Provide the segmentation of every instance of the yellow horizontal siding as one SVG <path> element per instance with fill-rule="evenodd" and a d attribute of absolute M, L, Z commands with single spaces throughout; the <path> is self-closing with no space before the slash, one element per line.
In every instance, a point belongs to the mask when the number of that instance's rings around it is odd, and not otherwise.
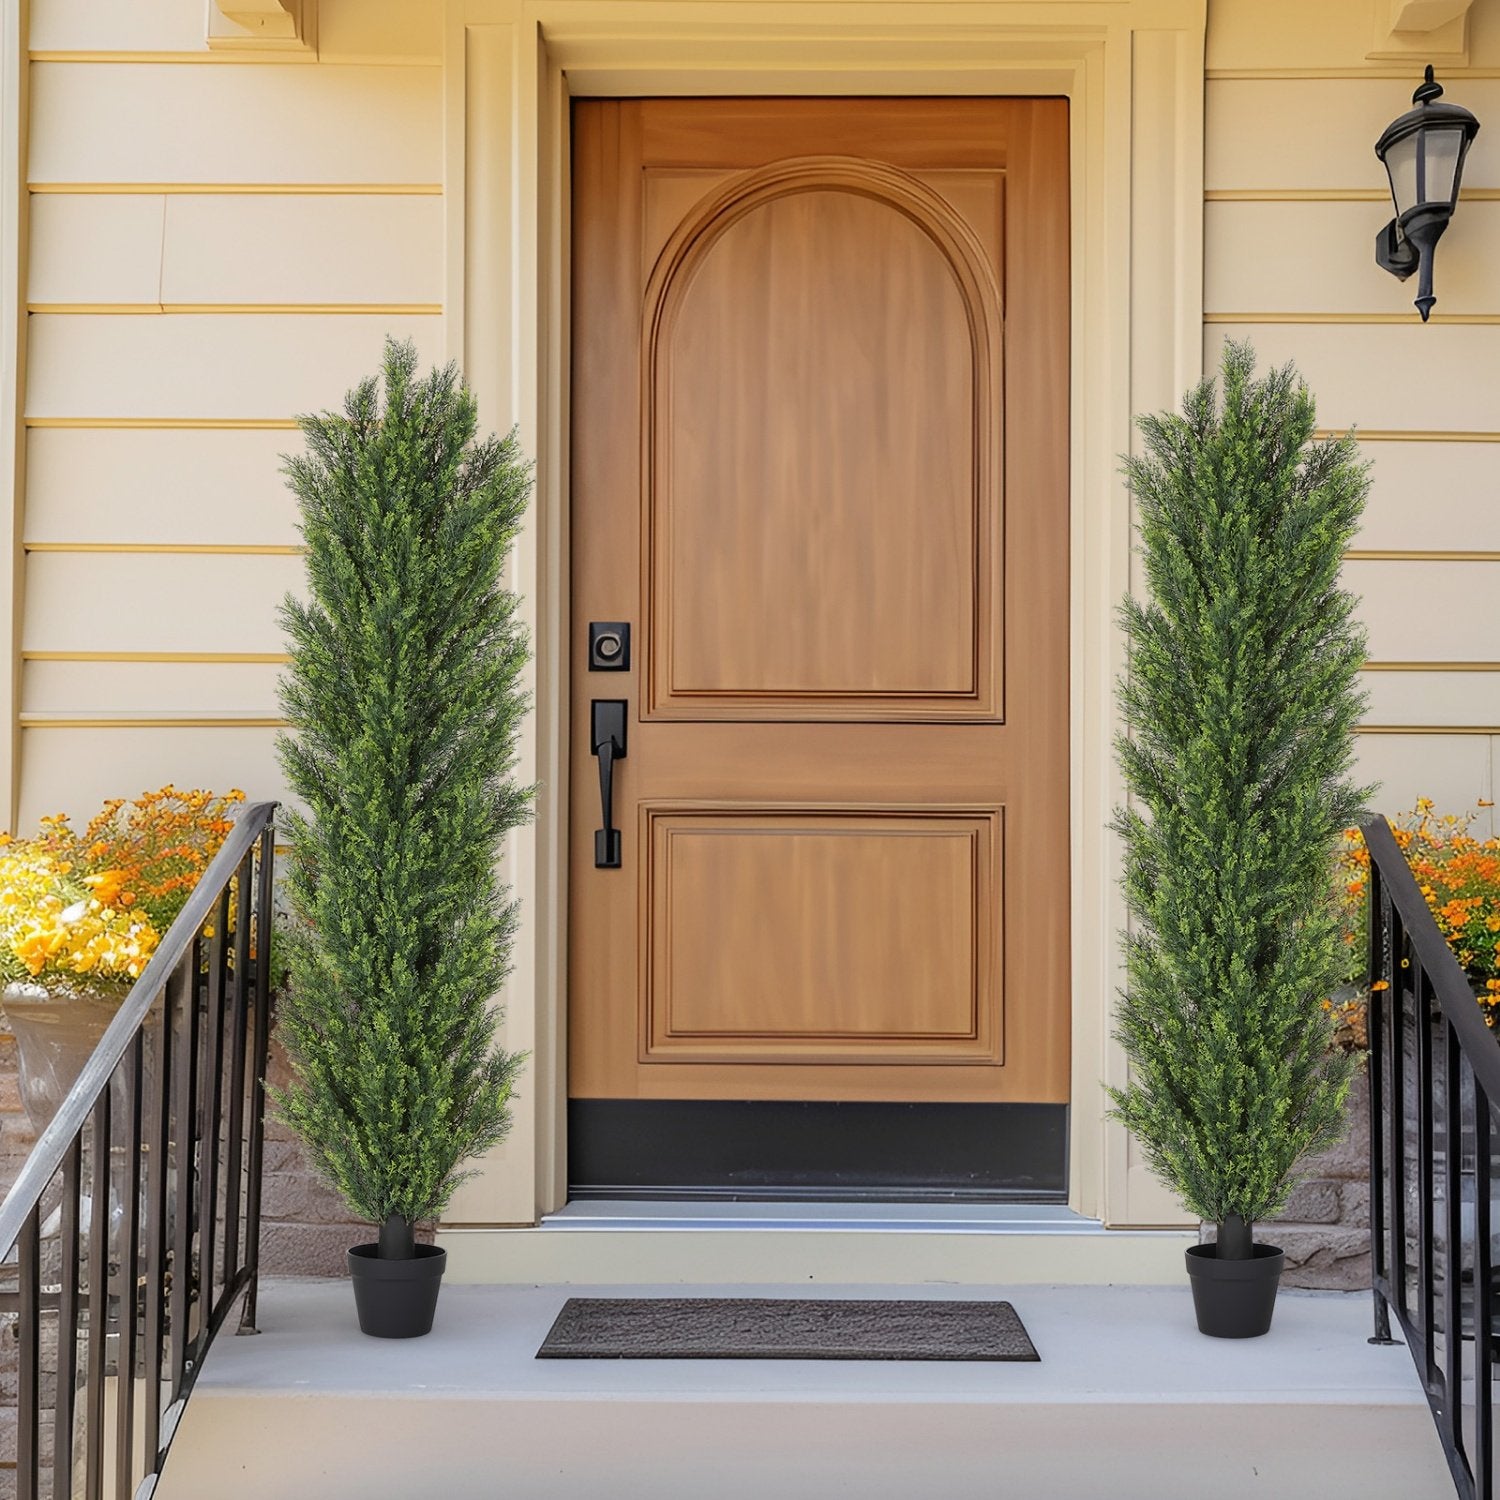
<path fill-rule="evenodd" d="M 267 314 L 252 317 L 212 314 L 136 318 L 37 314 L 30 318 L 27 421 L 95 419 L 229 421 L 289 420 L 296 413 L 339 405 L 347 388 L 377 368 L 386 336 L 414 339 L 423 361 L 440 361 L 444 354 L 443 320 L 438 315 L 303 315 Z"/>
<path fill-rule="evenodd" d="M 125 183 L 434 182 L 442 180 L 441 69 L 435 66 L 321 68 L 287 64 L 239 68 L 198 68 L 119 62 L 106 64 L 36 63 L 31 67 L 32 117 L 29 181 L 45 183 Z"/>
<path fill-rule="evenodd" d="M 184 63 L 265 63 L 267 53 L 207 50 L 205 0 L 153 0 L 132 4 L 94 0 L 32 0 L 30 45 L 33 56 L 62 55 L 87 59 L 117 55 L 122 61 L 155 55 Z M 441 57 L 443 7 L 432 0 L 317 0 L 318 54 L 305 53 L 309 62 L 325 66 L 351 60 L 376 62 Z M 273 60 L 287 55 L 270 53 Z"/>
<path fill-rule="evenodd" d="M 1481 663 L 1478 669 L 1460 670 L 1461 663 L 1441 663 L 1442 671 L 1423 670 L 1423 662 L 1402 663 L 1403 671 L 1373 670 L 1362 675 L 1361 685 L 1369 697 L 1363 720 L 1370 725 L 1396 725 L 1417 723 L 1433 727 L 1471 726 L 1477 724 L 1500 725 L 1500 663 Z"/>
<path fill-rule="evenodd" d="M 210 730 L 177 724 L 147 729 L 83 727 L 35 727 L 21 729 L 22 777 L 19 826 L 31 829 L 42 815 L 58 811 L 87 813 L 111 796 L 128 795 L 169 782 L 184 787 L 201 786 L 223 791 L 236 786 L 253 799 L 288 799 L 275 752 L 276 728 L 255 726 Z"/>
<path fill-rule="evenodd" d="M 1219 79 L 1206 82 L 1205 187 L 1210 190 L 1382 190 L 1385 176 L 1373 154 L 1373 143 L 1390 120 L 1409 106 L 1410 92 L 1387 80 L 1362 77 L 1339 82 L 1310 79 Z M 1500 78 L 1474 78 L 1455 84 L 1449 95 L 1472 109 L 1481 120 L 1500 118 Z M 1475 150 L 1465 171 L 1465 184 L 1474 189 L 1500 189 L 1500 153 Z M 1420 79 L 1420 65 L 1413 65 L 1412 76 Z"/>
<path fill-rule="evenodd" d="M 391 0 L 319 0 L 319 58 L 207 52 L 203 0 L 153 0 L 152 6 L 100 7 L 91 0 L 36 0 L 32 13 L 29 334 L 21 607 L 21 808 L 23 819 L 62 805 L 82 811 L 105 795 L 163 783 L 243 786 L 254 795 L 282 795 L 274 756 L 275 682 L 286 657 L 276 607 L 303 577 L 294 503 L 280 472 L 283 453 L 300 449 L 296 413 L 338 407 L 349 385 L 375 371 L 386 334 L 414 338 L 426 363 L 446 357 L 441 8 Z"/>
<path fill-rule="evenodd" d="M 1360 617 L 1368 632 L 1370 656 L 1376 660 L 1486 661 L 1494 659 L 1500 639 L 1494 629 L 1500 590 L 1500 562 L 1480 562 L 1461 565 L 1425 562 L 1350 561 L 1343 566 L 1344 583 L 1361 598 Z M 1500 723 L 1500 698 L 1496 699 L 1496 721 Z"/>
<path fill-rule="evenodd" d="M 1209 7 L 1205 232 L 1205 360 L 1212 367 L 1225 336 L 1249 338 L 1266 363 L 1295 360 L 1313 389 L 1324 431 L 1355 426 L 1372 469 L 1372 489 L 1360 535 L 1345 562 L 1344 579 L 1359 595 L 1373 655 L 1360 683 L 1370 697 L 1358 742 L 1359 773 L 1383 784 L 1374 805 L 1394 812 L 1426 794 L 1455 811 L 1494 797 L 1500 745 L 1500 653 L 1493 627 L 1500 580 L 1500 515 L 1494 500 L 1500 409 L 1493 396 L 1493 371 L 1500 366 L 1500 291 L 1492 272 L 1500 254 L 1500 154 L 1475 149 L 1458 215 L 1437 255 L 1437 316 L 1424 329 L 1410 306 L 1413 291 L 1373 265 L 1374 237 L 1391 212 L 1384 174 L 1372 146 L 1384 124 L 1405 108 L 1425 57 L 1406 64 L 1366 59 L 1377 38 L 1368 0 L 1214 0 Z M 1450 95 L 1485 118 L 1500 106 L 1500 9 L 1479 5 L 1471 14 L 1468 67 L 1437 66 Z M 1493 813 L 1485 811 L 1478 827 L 1493 832 Z"/>
<path fill-rule="evenodd" d="M 299 434 L 286 430 L 37 428 L 27 435 L 25 536 L 34 543 L 153 543 L 169 538 L 189 545 L 297 545 L 295 505 L 280 475 L 281 455 L 300 446 Z"/>
<path fill-rule="evenodd" d="M 286 649 L 275 611 L 285 595 L 303 588 L 303 566 L 300 558 L 279 556 L 30 554 L 26 566 L 27 585 L 22 617 L 22 651 L 83 651 L 275 653 Z"/>
<path fill-rule="evenodd" d="M 1491 381 L 1478 376 L 1494 369 L 1500 333 L 1488 326 L 1423 325 L 1414 317 L 1400 327 L 1278 324 L 1210 324 L 1205 330 L 1205 362 L 1214 368 L 1225 338 L 1249 339 L 1268 363 L 1296 362 L 1316 396 L 1319 422 L 1326 428 L 1389 431 L 1500 433 L 1500 406 Z M 1471 372 L 1470 378 L 1456 378 L 1459 372 Z"/>

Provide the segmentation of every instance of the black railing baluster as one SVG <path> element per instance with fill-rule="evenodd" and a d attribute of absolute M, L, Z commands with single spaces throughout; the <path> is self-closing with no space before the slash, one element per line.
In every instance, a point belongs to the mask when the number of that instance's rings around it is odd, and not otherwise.
<path fill-rule="evenodd" d="M 1476 1077 L 1474 1081 L 1475 1121 L 1475 1254 L 1474 1258 L 1475 1440 L 1473 1453 L 1477 1500 L 1494 1500 L 1494 1435 L 1492 1374 L 1494 1355 L 1493 1333 L 1496 1307 L 1491 1239 L 1491 1201 L 1492 1097 Z"/>
<path fill-rule="evenodd" d="M 181 1394 L 188 1358 L 192 1306 L 193 1263 L 199 1196 L 197 1148 L 197 1129 L 200 1015 L 199 985 L 202 941 L 195 935 L 178 967 L 182 988 L 178 1082 L 175 1106 L 177 1196 L 172 1253 L 173 1279 L 169 1302 L 172 1382 L 171 1393 L 173 1401 Z"/>
<path fill-rule="evenodd" d="M 253 851 L 248 851 L 235 879 L 236 925 L 234 934 L 229 1085 L 229 1111 L 225 1161 L 224 1283 L 229 1283 L 239 1263 L 246 1080 L 248 994 L 250 985 L 249 960 L 254 893 L 252 883 Z"/>
<path fill-rule="evenodd" d="M 247 807 L 121 1004 L 51 1123 L 46 1126 L 0 1207 L 0 1254 L 17 1251 L 18 1290 L 0 1296 L 16 1312 L 18 1338 L 16 1495 L 27 1500 L 133 1500 L 164 1461 L 176 1420 L 214 1337 L 242 1298 L 244 1327 L 253 1332 L 263 1156 L 263 1087 L 269 1038 L 274 805 Z M 58 1349 L 49 1366 L 41 1333 L 44 1301 L 50 1315 L 53 1291 L 41 1278 L 44 1247 L 50 1274 L 53 1241 L 42 1239 L 43 1206 L 56 1192 Z M 55 1394 L 45 1409 L 47 1379 L 55 1374 Z M 43 1490 L 44 1437 L 52 1441 Z"/>
<path fill-rule="evenodd" d="M 1492 1034 L 1459 961 L 1438 927 L 1387 822 L 1376 818 L 1362 830 L 1370 856 L 1369 1021 L 1371 1084 L 1371 1246 L 1378 1343 L 1394 1311 L 1411 1350 L 1460 1500 L 1494 1500 L 1493 1373 L 1496 1303 L 1491 1235 L 1493 1101 L 1500 1101 L 1500 1043 Z M 1466 1333 L 1464 1305 L 1464 1193 L 1470 1138 L 1474 1143 L 1474 1216 L 1472 1330 Z M 1475 1412 L 1472 1446 L 1466 1442 L 1464 1342 L 1472 1338 Z M 1407 1197 L 1416 1192 L 1416 1283 L 1414 1297 L 1409 1288 Z M 1441 1268 L 1435 1240 L 1439 1185 L 1443 1195 Z M 1442 1273 L 1441 1361 L 1438 1352 L 1437 1276 Z M 1406 1135 L 1409 1110 L 1415 1137 L 1414 1181 Z M 1416 1040 L 1410 1049 L 1404 1044 L 1408 999 Z M 1443 1128 L 1440 1174 L 1433 1129 L 1440 1118 Z M 1433 1024 L 1438 1023 L 1441 1046 L 1434 1046 Z M 1472 1082 L 1472 1136 L 1468 1094 Z"/>
<path fill-rule="evenodd" d="M 214 1302 L 217 1232 L 219 1212 L 220 1123 L 223 1095 L 224 1002 L 228 946 L 227 931 L 230 909 L 227 883 L 216 905 L 210 942 L 206 1022 L 209 1035 L 202 1054 L 205 1076 L 201 1106 L 201 1135 L 199 1150 L 203 1186 L 200 1203 L 199 1250 L 201 1297 L 198 1337 L 205 1348 L 209 1334 L 209 1311 Z"/>
<path fill-rule="evenodd" d="M 249 1280 L 242 1311 L 240 1333 L 256 1332 L 262 1175 L 264 1143 L 265 1079 L 268 1067 L 272 970 L 274 871 L 275 848 L 273 828 L 268 825 L 261 834 L 256 862 L 256 898 L 254 959 L 253 1040 L 251 1052 L 251 1113 L 248 1149 L 244 1252 Z"/>
<path fill-rule="evenodd" d="M 1451 1022 L 1444 1015 L 1441 1026 L 1445 1089 L 1444 1109 L 1443 1184 L 1445 1215 L 1443 1326 L 1444 1350 L 1444 1413 L 1452 1443 L 1457 1451 L 1463 1452 L 1463 1308 L 1462 1285 L 1462 1142 L 1465 1125 L 1462 1106 L 1463 1090 L 1462 1054 Z"/>
<path fill-rule="evenodd" d="M 180 1003 L 182 982 L 180 967 L 169 979 L 162 992 L 156 1077 L 153 1081 L 148 1171 L 146 1257 L 143 1326 L 144 1414 L 145 1454 L 154 1472 L 161 1444 L 163 1342 L 166 1319 L 166 1296 L 169 1186 L 172 1144 L 173 1013 Z"/>
<path fill-rule="evenodd" d="M 87 1364 L 85 1394 L 86 1500 L 102 1500 L 104 1476 L 104 1412 L 110 1293 L 109 1234 L 112 1215 L 112 1171 L 111 1167 L 112 1095 L 107 1082 L 93 1109 L 91 1144 Z"/>
<path fill-rule="evenodd" d="M 138 1030 L 120 1070 L 123 1081 L 123 1157 L 121 1165 L 121 1211 L 116 1379 L 116 1412 L 114 1482 L 115 1500 L 131 1500 L 135 1489 L 134 1476 L 136 1329 L 140 1179 L 142 1127 L 143 1032 Z"/>
<path fill-rule="evenodd" d="M 39 1449 L 40 1425 L 40 1260 L 39 1207 L 35 1207 L 27 1217 L 17 1243 L 18 1257 L 18 1310 L 17 1333 L 19 1344 L 16 1492 L 19 1500 L 37 1500 L 40 1476 Z"/>
<path fill-rule="evenodd" d="M 1417 1262 L 1417 1307 L 1424 1336 L 1425 1384 L 1434 1390 L 1439 1377 L 1435 1362 L 1433 1245 L 1434 1241 L 1434 1137 L 1433 1122 L 1435 1083 L 1433 1060 L 1431 1010 L 1426 972 L 1419 965 L 1411 972 L 1418 1086 L 1417 1095 L 1417 1198 L 1418 1220 Z"/>
<path fill-rule="evenodd" d="M 57 1360 L 53 1415 L 52 1495 L 57 1500 L 68 1500 L 72 1493 L 73 1455 L 73 1428 L 76 1394 L 79 1297 L 80 1207 L 82 1156 L 82 1137 L 74 1136 L 63 1162 L 59 1228 L 60 1269 L 58 1299 Z"/>
<path fill-rule="evenodd" d="M 1389 1136 L 1388 1157 L 1391 1169 L 1390 1211 L 1391 1229 L 1390 1258 L 1390 1297 L 1402 1318 L 1409 1316 L 1406 1243 L 1406 1204 L 1407 1158 L 1405 1146 L 1405 1081 L 1406 1071 L 1405 1024 L 1406 1004 L 1399 968 L 1393 963 L 1391 998 Z M 1400 921 L 1388 912 L 1393 960 L 1405 949 L 1405 933 Z"/>
<path fill-rule="evenodd" d="M 1386 962 L 1389 915 L 1378 865 L 1372 860 L 1369 867 L 1369 913 L 1368 971 L 1370 983 L 1366 1028 L 1368 1052 L 1367 1082 L 1369 1095 L 1370 1207 L 1374 1331 L 1370 1343 L 1392 1344 L 1389 1307 L 1386 1298 L 1386 1280 L 1388 1269 L 1385 1179 L 1386 1169 L 1384 1126 L 1386 1031 L 1390 1011 L 1388 986 Z"/>

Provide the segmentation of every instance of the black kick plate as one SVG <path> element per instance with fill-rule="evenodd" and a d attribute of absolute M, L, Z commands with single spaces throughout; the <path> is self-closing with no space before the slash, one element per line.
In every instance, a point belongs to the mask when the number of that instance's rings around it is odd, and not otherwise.
<path fill-rule="evenodd" d="M 569 1102 L 569 1176 L 571 1197 L 1055 1202 L 1066 1201 L 1068 1107 L 1060 1104 L 988 1104 L 574 1099 Z"/>

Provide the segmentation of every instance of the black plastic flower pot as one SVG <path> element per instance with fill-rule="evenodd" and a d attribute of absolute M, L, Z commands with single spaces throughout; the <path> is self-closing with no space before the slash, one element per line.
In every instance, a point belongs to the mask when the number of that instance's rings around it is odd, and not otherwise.
<path fill-rule="evenodd" d="M 1277 1290 L 1285 1259 L 1282 1248 L 1256 1242 L 1251 1259 L 1219 1259 L 1213 1244 L 1188 1247 L 1185 1255 L 1199 1331 L 1206 1335 L 1222 1338 L 1250 1338 L 1265 1335 L 1271 1327 Z"/>
<path fill-rule="evenodd" d="M 431 1331 L 446 1261 L 446 1251 L 434 1245 L 417 1244 L 414 1259 L 380 1259 L 377 1243 L 354 1246 L 347 1254 L 360 1330 L 368 1336 L 383 1338 L 410 1338 L 423 1336 Z"/>

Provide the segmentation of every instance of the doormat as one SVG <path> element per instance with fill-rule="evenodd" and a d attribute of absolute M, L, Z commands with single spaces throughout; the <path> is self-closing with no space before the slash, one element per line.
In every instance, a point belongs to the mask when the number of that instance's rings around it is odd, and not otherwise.
<path fill-rule="evenodd" d="M 538 1359 L 769 1359 L 923 1361 L 1039 1361 L 1039 1356 L 1016 1312 L 1007 1301 L 728 1298 L 569 1298 L 537 1352 Z"/>

